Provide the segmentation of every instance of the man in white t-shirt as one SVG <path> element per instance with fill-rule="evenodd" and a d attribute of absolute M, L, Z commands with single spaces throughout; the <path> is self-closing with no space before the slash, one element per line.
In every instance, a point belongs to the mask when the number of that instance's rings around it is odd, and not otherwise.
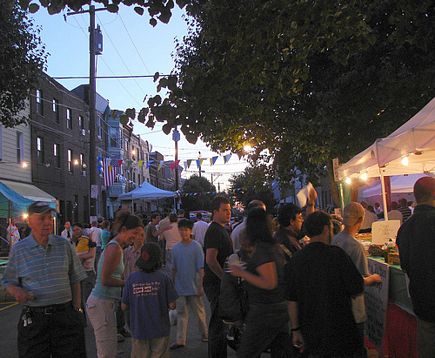
<path fill-rule="evenodd" d="M 96 245 L 95 267 L 95 271 L 96 270 L 98 265 L 98 263 L 101 253 L 101 248 L 102 242 L 101 238 L 102 234 L 102 230 L 98 227 L 98 222 L 94 220 L 91 224 L 91 227 L 88 233 L 89 237 Z"/>
<path fill-rule="evenodd" d="M 197 241 L 203 248 L 204 244 L 204 240 L 205 234 L 208 228 L 209 224 L 202 220 L 202 215 L 200 212 L 196 214 L 197 221 L 195 222 L 193 226 L 192 233 L 193 239 Z"/>
<path fill-rule="evenodd" d="M 70 221 L 66 221 L 64 225 L 64 229 L 61 234 L 62 237 L 66 238 L 71 242 L 72 242 L 73 232 Z"/>

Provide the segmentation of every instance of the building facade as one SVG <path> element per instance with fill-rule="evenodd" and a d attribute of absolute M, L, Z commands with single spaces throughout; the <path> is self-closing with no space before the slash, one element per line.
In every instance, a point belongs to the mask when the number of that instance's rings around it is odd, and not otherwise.
<path fill-rule="evenodd" d="M 69 221 L 78 222 L 89 222 L 90 208 L 90 186 L 88 165 L 89 161 L 89 145 L 90 141 L 89 126 L 89 114 L 88 105 L 81 99 L 46 74 L 42 74 L 37 89 L 31 92 L 30 105 L 31 141 L 31 167 L 33 183 L 40 188 L 56 198 L 61 222 Z"/>

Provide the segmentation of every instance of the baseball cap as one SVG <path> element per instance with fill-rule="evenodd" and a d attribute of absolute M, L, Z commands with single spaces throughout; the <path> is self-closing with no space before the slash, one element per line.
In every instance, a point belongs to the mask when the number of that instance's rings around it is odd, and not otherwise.
<path fill-rule="evenodd" d="M 49 211 L 55 212 L 56 210 L 50 206 L 49 202 L 37 201 L 28 206 L 28 214 L 29 216 L 33 214 L 41 214 L 45 213 Z"/>
<path fill-rule="evenodd" d="M 355 202 L 351 202 L 344 208 L 343 213 L 343 224 L 349 226 L 355 225 L 359 218 L 363 218 L 365 214 L 365 211 L 363 207 L 360 203 Z"/>

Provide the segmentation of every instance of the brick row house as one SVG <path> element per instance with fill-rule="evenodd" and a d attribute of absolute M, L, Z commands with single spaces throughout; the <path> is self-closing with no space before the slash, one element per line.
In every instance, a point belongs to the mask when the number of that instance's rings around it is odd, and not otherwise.
<path fill-rule="evenodd" d="M 85 102 L 46 74 L 42 74 L 40 78 L 38 88 L 31 92 L 30 100 L 31 150 L 32 156 L 31 160 L 32 180 L 35 185 L 56 198 L 61 221 L 89 222 L 90 191 L 89 170 L 88 166 L 89 160 L 89 145 L 90 141 L 89 126 L 89 108 Z"/>

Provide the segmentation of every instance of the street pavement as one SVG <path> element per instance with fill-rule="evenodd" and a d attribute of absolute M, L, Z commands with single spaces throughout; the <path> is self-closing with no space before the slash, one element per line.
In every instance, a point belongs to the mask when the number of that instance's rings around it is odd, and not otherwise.
<path fill-rule="evenodd" d="M 0 303 L 0 325 L 1 329 L 0 340 L 0 356 L 7 358 L 14 358 L 18 357 L 16 345 L 17 339 L 17 324 L 19 316 L 21 310 L 21 306 L 10 302 Z M 193 358 L 200 358 L 207 357 L 207 343 L 201 342 L 201 336 L 198 327 L 196 317 L 191 315 L 192 319 L 190 321 L 187 346 L 170 352 L 170 358 L 177 358 L 186 357 Z M 85 328 L 87 354 L 89 358 L 96 357 L 95 339 L 93 335 L 92 328 L 89 326 Z M 118 351 L 117 358 L 125 358 L 130 357 L 130 339 L 128 338 L 123 342 L 118 344 Z M 176 326 L 171 326 L 171 343 L 175 340 Z M 235 353 L 228 347 L 228 358 L 236 358 Z M 209 307 L 206 303 L 207 314 L 209 314 Z"/>

